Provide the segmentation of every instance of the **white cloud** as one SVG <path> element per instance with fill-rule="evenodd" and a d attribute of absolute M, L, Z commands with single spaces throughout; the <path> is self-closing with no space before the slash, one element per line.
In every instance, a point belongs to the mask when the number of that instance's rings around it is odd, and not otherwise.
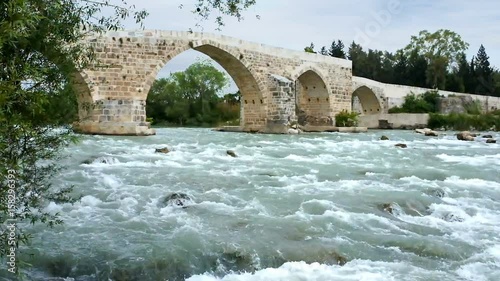
<path fill-rule="evenodd" d="M 392 52 L 407 45 L 411 35 L 416 35 L 422 29 L 433 31 L 443 28 L 452 30 L 461 35 L 464 40 L 470 44 L 468 55 L 469 60 L 477 51 L 481 43 L 485 45 L 491 64 L 500 66 L 500 3 L 496 0 L 480 0 L 476 1 L 460 0 L 422 0 L 416 1 L 406 0 L 317 0 L 313 1 L 297 0 L 257 0 L 257 4 L 244 13 L 245 19 L 240 22 L 232 18 L 225 18 L 226 26 L 220 31 L 215 31 L 216 25 L 211 21 L 201 22 L 203 28 L 195 27 L 200 21 L 190 12 L 198 0 L 129 0 L 130 3 L 147 10 L 150 14 L 145 23 L 147 29 L 188 30 L 218 33 L 246 40 L 292 49 L 301 50 L 313 41 L 318 49 L 324 45 L 329 46 L 333 40 L 342 39 L 346 47 L 354 40 L 359 38 L 356 31 L 370 31 L 378 15 L 388 12 L 388 4 L 399 1 L 401 10 L 396 13 L 390 13 L 390 20 L 379 25 L 380 29 L 376 36 L 372 36 L 364 47 L 390 51 Z M 190 51 L 175 58 L 160 72 L 167 75 L 172 71 L 182 70 L 194 62 L 198 52 Z M 138 27 L 127 21 L 126 28 L 133 29 Z M 183 3 L 183 9 L 178 8 Z M 260 20 L 255 17 L 260 14 Z"/>

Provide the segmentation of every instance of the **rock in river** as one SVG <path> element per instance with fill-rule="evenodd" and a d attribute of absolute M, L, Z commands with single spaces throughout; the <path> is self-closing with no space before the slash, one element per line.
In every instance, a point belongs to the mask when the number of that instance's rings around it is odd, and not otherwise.
<path fill-rule="evenodd" d="M 438 133 L 434 131 L 428 131 L 423 135 L 428 136 L 433 136 L 437 137 L 438 135 Z"/>
<path fill-rule="evenodd" d="M 155 152 L 158 153 L 162 153 L 166 154 L 170 152 L 170 150 L 166 147 L 162 147 L 164 148 L 159 148 L 155 149 Z"/>
<path fill-rule="evenodd" d="M 416 132 L 420 134 L 422 134 L 426 136 L 438 136 L 438 133 L 428 128 L 423 128 L 425 129 L 415 129 L 415 133 Z"/>
<path fill-rule="evenodd" d="M 169 206 L 187 208 L 187 206 L 192 205 L 193 201 L 187 194 L 183 193 L 173 193 L 167 196 L 161 201 L 163 206 Z"/>
<path fill-rule="evenodd" d="M 474 141 L 474 138 L 478 135 L 474 134 L 473 134 L 468 131 L 462 131 L 456 135 L 458 140 L 467 141 Z"/>

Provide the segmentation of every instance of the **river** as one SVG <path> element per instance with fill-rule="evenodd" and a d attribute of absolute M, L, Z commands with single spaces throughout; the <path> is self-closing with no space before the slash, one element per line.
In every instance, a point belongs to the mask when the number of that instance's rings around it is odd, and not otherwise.
<path fill-rule="evenodd" d="M 500 280 L 500 144 L 487 144 L 480 137 L 473 142 L 458 141 L 451 131 L 439 137 L 427 137 L 411 131 L 372 131 L 360 134 L 332 133 L 289 135 L 269 135 L 215 132 L 208 129 L 166 128 L 157 130 L 157 135 L 147 137 L 84 136 L 81 142 L 65 149 L 69 157 L 62 162 L 66 169 L 54 179 L 56 185 L 74 185 L 76 193 L 84 197 L 75 205 L 50 203 L 45 211 L 61 213 L 65 224 L 51 229 L 41 224 L 29 228 L 35 235 L 23 258 L 33 266 L 25 272 L 31 280 L 156 280 L 223 281 L 384 280 Z M 163 200 L 172 193 L 182 193 L 190 199 L 182 199 L 182 206 Z M 172 151 L 167 154 L 155 153 L 155 148 L 167 147 Z M 234 150 L 237 158 L 226 155 L 228 149 Z M 407 148 L 394 147 L 398 143 L 406 143 Z M 389 140 L 379 141 L 381 135 L 389 136 Z"/>

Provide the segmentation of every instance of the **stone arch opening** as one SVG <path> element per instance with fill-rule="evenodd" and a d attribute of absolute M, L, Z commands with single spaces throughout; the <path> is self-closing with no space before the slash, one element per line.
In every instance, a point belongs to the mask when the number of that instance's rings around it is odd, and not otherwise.
<path fill-rule="evenodd" d="M 64 53 L 52 49 L 39 46 L 40 47 L 30 51 L 33 60 L 37 60 L 40 65 L 48 69 L 52 69 L 56 70 L 52 75 L 53 82 L 57 81 L 57 85 L 46 85 L 44 81 L 36 81 L 36 84 L 45 91 L 48 89 L 54 89 L 58 87 L 62 97 L 70 99 L 65 101 L 67 108 L 63 109 L 66 111 L 70 110 L 71 114 L 76 113 L 76 116 L 67 115 L 67 121 L 69 125 L 74 122 L 79 123 L 92 118 L 94 107 L 91 92 L 91 82 L 85 74 L 83 70 L 79 69 L 79 65 Z M 74 126 L 74 130 L 78 131 L 78 127 Z M 26 81 L 29 84 L 35 81 L 31 80 L 30 82 Z M 50 97 L 54 99 L 59 97 Z"/>
<path fill-rule="evenodd" d="M 380 103 L 375 93 L 370 88 L 365 86 L 361 86 L 354 91 L 352 97 L 352 110 L 361 114 L 362 115 L 369 115 L 380 114 L 382 110 Z"/>
<path fill-rule="evenodd" d="M 232 101 L 236 95 L 238 95 L 239 117 L 239 126 L 246 130 L 257 130 L 264 126 L 266 121 L 267 105 L 263 89 L 256 78 L 251 67 L 244 63 L 245 59 L 245 55 L 238 52 L 234 54 L 215 45 L 208 43 L 190 42 L 185 46 L 181 47 L 171 52 L 161 58 L 161 63 L 156 67 L 156 71 L 150 74 L 144 87 L 145 97 L 146 100 L 147 94 L 159 71 L 172 60 L 177 58 L 178 55 L 182 55 L 189 52 L 191 56 L 194 56 L 194 52 L 188 50 L 193 50 L 206 56 L 216 62 L 215 66 L 219 65 L 230 77 L 237 89 L 231 88 L 227 90 L 231 96 Z"/>
<path fill-rule="evenodd" d="M 318 73 L 313 70 L 307 70 L 295 79 L 296 95 L 296 111 L 298 118 L 299 124 L 303 125 L 307 124 L 312 125 L 332 125 L 332 120 L 330 116 L 331 109 L 328 89 L 323 78 Z"/>
<path fill-rule="evenodd" d="M 84 78 L 85 74 L 75 71 L 69 75 L 69 82 L 71 86 L 77 97 L 78 111 L 78 122 L 81 123 L 88 121 L 93 121 L 92 119 L 94 115 L 93 112 L 96 109 L 94 103 L 91 92 L 90 83 Z"/>

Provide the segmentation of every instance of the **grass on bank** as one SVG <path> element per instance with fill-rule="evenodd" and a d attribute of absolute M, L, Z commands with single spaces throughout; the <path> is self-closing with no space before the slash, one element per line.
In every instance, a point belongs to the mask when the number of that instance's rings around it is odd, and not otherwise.
<path fill-rule="evenodd" d="M 491 112 L 479 114 L 456 114 L 458 113 L 444 114 L 430 113 L 428 124 L 429 128 L 436 129 L 443 128 L 447 130 L 473 130 L 486 131 L 490 130 L 495 131 L 500 131 L 500 110 L 496 110 Z"/>

